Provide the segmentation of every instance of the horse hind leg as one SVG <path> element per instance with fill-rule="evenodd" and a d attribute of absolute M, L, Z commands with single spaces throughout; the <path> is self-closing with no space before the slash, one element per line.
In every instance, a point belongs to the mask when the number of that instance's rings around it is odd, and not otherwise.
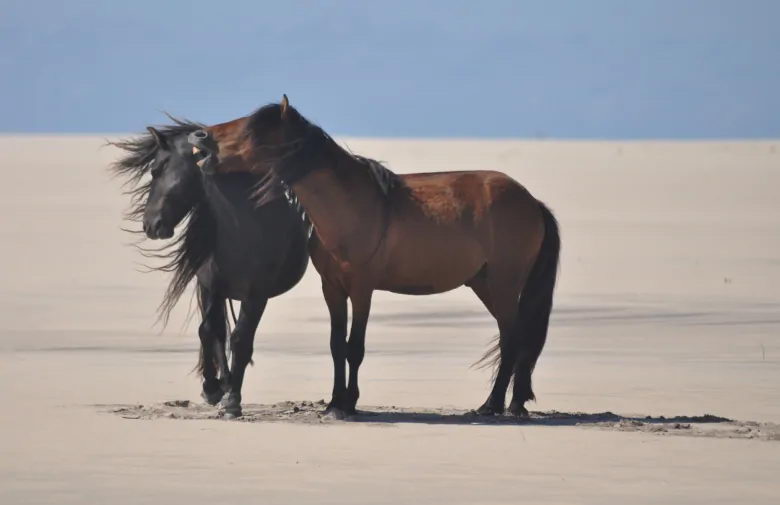
<path fill-rule="evenodd" d="M 513 283 L 506 280 L 499 281 L 488 277 L 484 279 L 474 279 L 469 284 L 497 321 L 499 330 L 499 341 L 496 351 L 498 355 L 498 362 L 495 373 L 493 387 L 487 401 L 476 411 L 482 415 L 488 415 L 503 414 L 505 406 L 505 398 L 515 363 L 518 346 L 516 327 L 517 317 L 517 301 L 520 289 L 517 283 Z"/>
<path fill-rule="evenodd" d="M 519 417 L 528 417 L 528 412 L 524 405 L 528 400 L 535 400 L 535 395 L 532 388 L 532 374 L 540 354 L 545 344 L 552 304 L 552 292 L 528 310 L 524 310 L 522 298 L 519 317 L 521 326 L 521 333 L 523 337 L 520 343 L 517 360 L 514 367 L 513 397 L 509 407 L 509 413 Z"/>
<path fill-rule="evenodd" d="M 537 258 L 527 281 L 518 305 L 518 315 L 520 327 L 521 340 L 514 372 L 513 400 L 510 404 L 510 412 L 519 416 L 527 416 L 528 413 L 524 406 L 525 402 L 535 398 L 531 382 L 531 376 L 539 356 L 545 344 L 553 301 L 553 295 L 556 282 L 560 248 L 560 239 L 557 222 L 551 212 L 545 206 L 541 205 L 542 214 L 545 226 L 545 235 Z"/>

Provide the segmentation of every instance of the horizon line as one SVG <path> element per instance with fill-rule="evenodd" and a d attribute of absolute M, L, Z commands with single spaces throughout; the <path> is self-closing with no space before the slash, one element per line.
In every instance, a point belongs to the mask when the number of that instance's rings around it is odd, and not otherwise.
<path fill-rule="evenodd" d="M 585 142 L 727 142 L 775 142 L 780 141 L 780 134 L 776 137 L 653 137 L 625 137 L 533 136 L 463 136 L 459 135 L 451 136 L 442 135 L 420 136 L 388 135 L 369 135 L 332 133 L 332 137 L 370 140 L 429 141 L 531 141 L 542 142 L 546 141 Z M 72 132 L 52 131 L 48 132 L 30 131 L 8 131 L 0 130 L 0 137 L 42 137 L 46 136 L 79 137 L 110 137 L 140 135 L 144 132 L 94 132 L 86 131 Z"/>

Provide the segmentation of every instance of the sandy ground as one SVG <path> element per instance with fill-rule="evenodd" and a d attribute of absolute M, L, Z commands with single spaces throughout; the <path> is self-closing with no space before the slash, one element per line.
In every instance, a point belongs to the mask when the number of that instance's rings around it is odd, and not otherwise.
<path fill-rule="evenodd" d="M 489 168 L 508 172 L 551 206 L 561 220 L 564 254 L 550 338 L 535 375 L 537 402 L 530 422 L 476 419 L 467 412 L 487 396 L 489 373 L 470 369 L 496 330 L 469 289 L 426 298 L 381 293 L 375 298 L 361 378 L 361 415 L 349 422 L 322 421 L 317 402 L 331 390 L 327 316 L 313 267 L 295 290 L 270 303 L 258 335 L 254 367 L 248 371 L 244 394 L 247 416 L 244 422 L 220 420 L 217 412 L 198 403 L 199 380 L 189 373 L 196 359 L 197 340 L 184 303 L 164 333 L 151 324 L 166 278 L 136 272 L 138 258 L 119 229 L 125 201 L 104 168 L 118 154 L 95 137 L 0 137 L 0 160 L 5 171 L 0 193 L 0 503 L 421 503 L 778 503 L 780 463 L 780 251 L 780 142 L 664 143 L 594 143 L 578 142 L 346 140 L 354 151 L 384 160 L 397 172 Z"/>

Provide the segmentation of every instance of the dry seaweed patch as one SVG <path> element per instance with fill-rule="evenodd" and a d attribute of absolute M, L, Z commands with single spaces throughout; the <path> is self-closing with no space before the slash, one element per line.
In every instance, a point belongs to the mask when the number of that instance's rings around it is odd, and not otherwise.
<path fill-rule="evenodd" d="M 479 416 L 475 412 L 449 408 L 422 409 L 394 407 L 368 407 L 345 420 L 338 420 L 324 414 L 325 401 L 286 401 L 268 405 L 248 404 L 244 406 L 244 414 L 236 422 L 283 422 L 303 424 L 335 424 L 352 422 L 382 425 L 412 423 L 470 425 L 567 426 L 625 432 L 643 432 L 657 435 L 749 439 L 772 441 L 780 441 L 780 425 L 772 423 L 761 423 L 750 421 L 738 421 L 712 415 L 667 417 L 661 416 L 623 416 L 609 412 L 594 413 L 532 412 L 528 418 L 520 419 L 509 416 Z M 142 419 L 147 420 L 162 419 L 215 420 L 223 418 L 223 413 L 219 408 L 186 400 L 175 400 L 152 405 L 106 405 L 98 406 L 102 411 L 109 412 L 127 419 Z"/>

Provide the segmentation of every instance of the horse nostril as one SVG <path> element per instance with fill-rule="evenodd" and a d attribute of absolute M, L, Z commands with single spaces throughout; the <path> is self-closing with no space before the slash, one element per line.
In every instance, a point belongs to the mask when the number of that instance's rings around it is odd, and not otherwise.
<path fill-rule="evenodd" d="M 143 223 L 143 230 L 149 238 L 154 239 L 158 237 L 162 226 L 162 220 L 159 216 L 151 219 L 145 219 Z"/>
<path fill-rule="evenodd" d="M 162 226 L 162 218 L 158 217 L 154 219 L 152 226 L 153 226 L 153 231 L 158 235 Z"/>

